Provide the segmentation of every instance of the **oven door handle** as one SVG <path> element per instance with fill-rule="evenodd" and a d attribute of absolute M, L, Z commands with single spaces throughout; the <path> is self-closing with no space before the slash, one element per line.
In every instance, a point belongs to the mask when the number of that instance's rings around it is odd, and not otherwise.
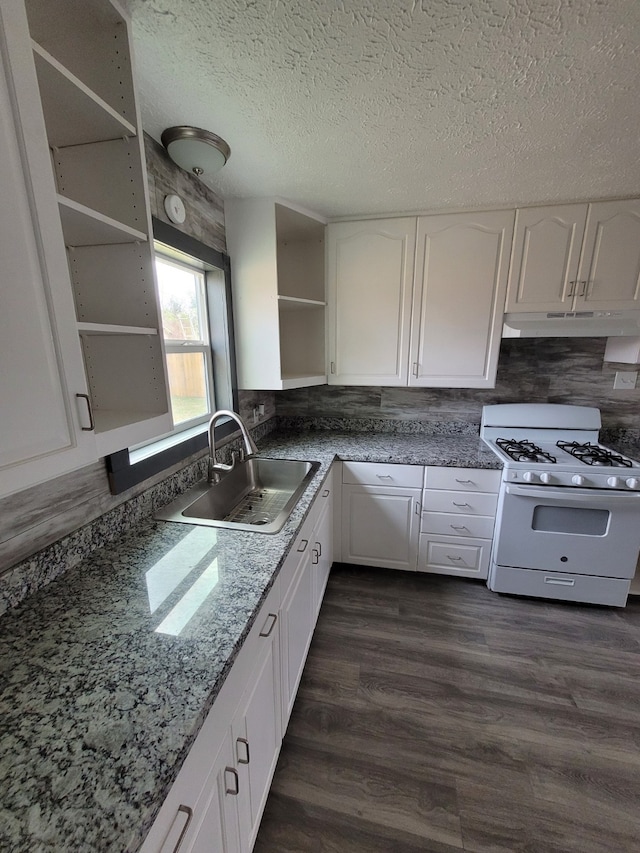
<path fill-rule="evenodd" d="M 634 492 L 614 493 L 604 489 L 600 490 L 541 486 L 537 488 L 529 488 L 513 484 L 507 484 L 505 490 L 508 495 L 533 498 L 540 500 L 552 501 L 574 506 L 583 505 L 588 503 L 593 506 L 599 504 L 604 508 L 625 504 L 629 506 L 629 500 L 640 500 L 640 493 Z"/>

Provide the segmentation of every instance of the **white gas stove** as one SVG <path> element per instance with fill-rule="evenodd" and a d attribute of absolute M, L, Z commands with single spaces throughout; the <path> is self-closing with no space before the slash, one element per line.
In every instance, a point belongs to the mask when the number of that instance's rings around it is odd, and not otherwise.
<path fill-rule="evenodd" d="M 539 485 L 640 491 L 640 463 L 611 450 L 598 442 L 601 420 L 598 408 L 551 404 L 505 404 L 485 406 L 482 413 L 481 436 L 485 442 L 504 464 L 503 479 L 513 482 Z"/>
<path fill-rule="evenodd" d="M 502 482 L 499 495 L 488 583 L 490 589 L 499 592 L 619 606 L 624 606 L 640 553 L 640 463 L 599 444 L 600 414 L 597 408 L 549 404 L 508 404 L 483 407 L 481 438 L 503 462 Z"/>

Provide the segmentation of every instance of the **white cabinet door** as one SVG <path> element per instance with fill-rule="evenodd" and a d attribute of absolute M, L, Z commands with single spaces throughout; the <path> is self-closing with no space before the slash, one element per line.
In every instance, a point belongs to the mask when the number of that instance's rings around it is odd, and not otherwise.
<path fill-rule="evenodd" d="M 415 280 L 412 317 L 410 385 L 441 387 L 494 387 L 500 341 L 514 218 L 513 210 L 472 214 L 461 214 L 421 217 L 418 221 Z"/>
<path fill-rule="evenodd" d="M 409 334 L 416 220 L 412 217 L 395 219 L 337 223 L 328 226 L 327 235 L 328 292 L 329 306 L 329 384 L 382 385 L 407 385 Z"/>
<path fill-rule="evenodd" d="M 311 639 L 315 620 L 313 603 L 314 595 L 314 578 L 311 563 L 311 548 L 308 542 L 302 557 L 294 551 L 287 560 L 298 560 L 298 566 L 289 589 L 284 596 L 281 608 L 281 663 L 283 734 L 289 719 Z"/>
<path fill-rule="evenodd" d="M 318 614 L 333 561 L 333 479 L 329 477 L 317 499 L 319 503 L 319 510 L 314 527 L 311 558 L 314 569 L 313 611 L 314 622 Z"/>
<path fill-rule="evenodd" d="M 417 489 L 385 488 L 374 486 L 362 486 L 344 485 L 342 491 L 342 558 L 344 562 L 397 569 L 416 570 L 421 491 Z"/>
<path fill-rule="evenodd" d="M 238 774 L 234 766 L 234 758 L 231 740 L 231 733 L 229 730 L 213 763 L 211 775 L 195 811 L 196 816 L 200 817 L 201 821 L 191 841 L 189 835 L 185 835 L 185 853 L 241 853 L 238 801 L 240 795 Z M 177 847 L 163 846 L 161 853 L 182 853 L 183 847 L 179 843 Z"/>
<path fill-rule="evenodd" d="M 506 304 L 506 311 L 511 313 L 563 310 L 571 310 L 573 298 L 580 290 L 578 283 L 578 267 L 588 211 L 587 203 L 519 209 L 516 213 L 515 229 Z"/>
<path fill-rule="evenodd" d="M 640 308 L 640 200 L 595 202 L 589 206 L 583 249 L 578 276 L 580 286 L 577 293 L 576 306 L 596 310 Z"/>
<path fill-rule="evenodd" d="M 241 850 L 246 853 L 253 847 L 278 755 L 281 739 L 279 660 L 277 614 L 271 613 L 266 615 L 260 635 L 262 641 L 254 669 L 232 725 L 234 764 L 238 777 L 239 794 L 238 799 Z"/>
<path fill-rule="evenodd" d="M 0 248 L 2 259 L 0 298 L 0 398 L 2 402 L 0 429 L 0 495 L 7 494 L 96 460 L 95 437 L 81 429 L 90 426 L 86 404 L 74 395 L 87 393 L 70 285 L 38 97 L 24 12 L 19 4 L 9 3 L 0 11 L 0 40 L 13 45 L 5 54 L 10 71 L 0 62 L 0 138 L 3 154 L 0 164 Z M 18 49 L 19 43 L 26 44 L 26 52 Z"/>

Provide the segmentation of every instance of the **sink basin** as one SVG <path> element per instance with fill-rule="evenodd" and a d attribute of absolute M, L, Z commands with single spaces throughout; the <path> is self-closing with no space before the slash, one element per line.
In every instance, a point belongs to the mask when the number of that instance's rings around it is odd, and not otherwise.
<path fill-rule="evenodd" d="M 309 482 L 321 463 L 294 460 L 251 457 L 237 465 L 216 483 L 202 481 L 155 514 L 155 519 L 255 532 L 276 533 L 282 528 Z"/>

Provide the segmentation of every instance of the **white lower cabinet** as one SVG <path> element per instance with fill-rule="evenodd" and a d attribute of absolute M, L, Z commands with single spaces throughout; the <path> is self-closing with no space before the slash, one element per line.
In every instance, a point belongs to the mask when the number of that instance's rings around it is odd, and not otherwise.
<path fill-rule="evenodd" d="M 420 538 L 419 542 L 418 571 L 487 579 L 489 562 L 501 472 L 494 470 L 452 468 L 428 466 L 425 471 Z"/>
<path fill-rule="evenodd" d="M 313 573 L 313 603 L 312 608 L 314 619 L 314 624 L 319 612 L 334 556 L 333 540 L 334 536 L 333 512 L 335 487 L 334 480 L 334 470 L 333 468 L 313 507 L 318 509 L 314 517 L 314 525 L 312 541 L 311 563 L 314 568 Z"/>
<path fill-rule="evenodd" d="M 247 851 L 253 848 L 281 745 L 281 718 L 280 701 L 278 612 L 266 614 L 259 636 L 263 641 L 257 661 L 232 726 L 233 766 L 237 774 L 240 851 Z"/>
<path fill-rule="evenodd" d="M 311 570 L 311 550 L 308 538 L 298 538 L 295 552 L 291 553 L 282 569 L 291 579 L 289 589 L 283 600 L 281 610 L 281 676 L 283 726 L 285 730 L 289 719 L 310 643 L 314 625 L 313 610 L 313 574 Z"/>
<path fill-rule="evenodd" d="M 280 705 L 279 646 L 279 621 L 280 587 L 276 581 L 234 664 L 141 849 L 143 853 L 249 853 L 253 846 L 278 755 L 282 736 Z"/>
<path fill-rule="evenodd" d="M 254 845 L 282 741 L 304 666 L 332 560 L 333 479 L 331 470 L 274 584 L 141 849 L 141 853 L 250 853 Z"/>
<path fill-rule="evenodd" d="M 292 709 L 333 559 L 332 531 L 333 501 L 333 472 L 331 471 L 320 491 L 281 571 L 280 580 L 283 591 L 280 632 L 281 646 L 281 675 L 283 730 L 284 735 Z"/>
<path fill-rule="evenodd" d="M 421 466 L 344 462 L 342 481 L 342 527 L 341 558 L 343 562 L 407 570 L 416 570 L 418 544 L 421 490 L 423 470 Z"/>

